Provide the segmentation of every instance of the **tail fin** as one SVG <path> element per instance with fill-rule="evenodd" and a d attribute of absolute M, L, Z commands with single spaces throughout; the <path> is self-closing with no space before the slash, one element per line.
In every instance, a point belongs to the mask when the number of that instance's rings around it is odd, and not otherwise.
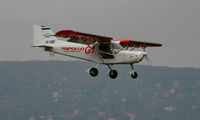
<path fill-rule="evenodd" d="M 33 46 L 37 46 L 48 45 L 53 43 L 58 39 L 54 36 L 53 36 L 54 34 L 52 30 L 51 29 L 51 28 L 44 26 L 37 25 L 33 25 Z"/>

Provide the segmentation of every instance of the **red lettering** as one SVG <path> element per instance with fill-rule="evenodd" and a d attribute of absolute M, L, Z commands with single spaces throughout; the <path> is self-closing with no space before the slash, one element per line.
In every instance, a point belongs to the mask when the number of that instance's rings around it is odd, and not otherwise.
<path fill-rule="evenodd" d="M 61 50 L 65 52 L 77 52 L 84 51 L 84 47 L 61 47 Z"/>
<path fill-rule="evenodd" d="M 94 48 L 96 47 L 92 46 L 94 47 L 88 46 L 85 48 L 85 53 L 88 54 L 94 54 Z"/>

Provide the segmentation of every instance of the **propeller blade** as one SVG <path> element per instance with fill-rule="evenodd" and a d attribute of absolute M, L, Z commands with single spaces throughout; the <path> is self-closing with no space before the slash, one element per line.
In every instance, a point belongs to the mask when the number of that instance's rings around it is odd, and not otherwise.
<path fill-rule="evenodd" d="M 151 65 L 152 63 L 151 58 L 150 60 L 149 56 L 145 55 L 144 58 L 147 65 Z"/>

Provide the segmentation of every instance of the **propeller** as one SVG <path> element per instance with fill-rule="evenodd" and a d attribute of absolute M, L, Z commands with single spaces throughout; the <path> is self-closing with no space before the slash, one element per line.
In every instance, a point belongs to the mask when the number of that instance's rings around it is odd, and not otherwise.
<path fill-rule="evenodd" d="M 152 63 L 152 62 L 148 55 L 146 54 L 144 54 L 144 58 L 145 62 L 147 65 L 151 65 Z"/>

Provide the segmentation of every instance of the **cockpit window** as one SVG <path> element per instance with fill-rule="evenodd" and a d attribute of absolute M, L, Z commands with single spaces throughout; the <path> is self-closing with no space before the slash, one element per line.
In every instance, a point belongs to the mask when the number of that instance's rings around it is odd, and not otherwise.
<path fill-rule="evenodd" d="M 111 44 L 109 43 L 100 43 L 99 46 L 99 51 L 105 52 L 112 53 L 112 51 Z"/>
<path fill-rule="evenodd" d="M 102 57 L 104 59 L 114 59 L 113 50 L 112 49 L 112 45 L 109 43 L 100 43 L 99 46 L 99 53 Z"/>

